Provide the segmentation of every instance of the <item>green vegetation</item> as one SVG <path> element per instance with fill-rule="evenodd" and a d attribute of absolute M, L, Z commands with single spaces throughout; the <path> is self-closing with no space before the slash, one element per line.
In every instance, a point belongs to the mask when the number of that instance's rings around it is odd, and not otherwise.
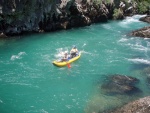
<path fill-rule="evenodd" d="M 143 14 L 147 12 L 149 9 L 150 11 L 150 0 L 143 0 L 140 2 L 139 3 L 140 0 L 136 3 L 138 3 L 137 8 L 139 13 Z"/>
<path fill-rule="evenodd" d="M 120 9 L 116 9 L 115 7 L 113 17 L 114 19 L 118 19 L 122 17 L 123 13 Z"/>
<path fill-rule="evenodd" d="M 101 4 L 103 0 L 93 0 L 94 3 Z M 112 1 L 110 0 L 105 0 L 106 3 L 110 3 Z"/>
<path fill-rule="evenodd" d="M 130 8 L 128 7 L 133 7 L 133 13 L 135 13 L 144 14 L 150 10 L 150 0 L 131 0 L 130 4 L 128 1 L 129 0 L 124 0 L 124 4 L 125 2 L 126 7 L 125 5 L 125 9 Z M 114 19 L 119 19 L 122 15 L 123 17 L 123 12 L 120 8 L 119 10 L 119 5 L 121 1 L 123 1 L 123 0 L 117 0 L 119 1 L 115 0 L 117 1 L 114 1 L 116 6 L 115 5 L 114 14 L 113 15 Z"/>

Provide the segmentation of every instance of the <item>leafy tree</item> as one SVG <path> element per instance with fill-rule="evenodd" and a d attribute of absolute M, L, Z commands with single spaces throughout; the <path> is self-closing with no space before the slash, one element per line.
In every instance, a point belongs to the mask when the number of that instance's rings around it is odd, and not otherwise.
<path fill-rule="evenodd" d="M 115 8 L 114 11 L 113 18 L 116 19 L 122 19 L 123 17 L 123 12 L 119 9 Z"/>
<path fill-rule="evenodd" d="M 138 7 L 137 5 L 138 12 L 142 14 L 147 12 L 145 11 L 148 11 L 150 6 L 150 0 L 144 0 L 146 1 L 138 2 Z"/>

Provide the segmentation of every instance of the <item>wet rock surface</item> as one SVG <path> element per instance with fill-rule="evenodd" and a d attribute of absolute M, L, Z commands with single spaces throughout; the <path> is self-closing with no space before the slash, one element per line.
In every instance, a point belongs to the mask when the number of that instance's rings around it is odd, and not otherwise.
<path fill-rule="evenodd" d="M 142 28 L 138 30 L 136 30 L 131 32 L 130 35 L 140 37 L 146 38 L 150 38 L 150 26 Z"/>
<path fill-rule="evenodd" d="M 145 22 L 150 23 L 150 15 L 147 15 L 147 16 L 140 18 L 140 22 L 141 21 Z"/>
<path fill-rule="evenodd" d="M 136 100 L 127 104 L 122 107 L 115 110 L 111 112 L 108 113 L 150 113 L 150 96 L 142 98 L 141 98 L 138 100 Z"/>

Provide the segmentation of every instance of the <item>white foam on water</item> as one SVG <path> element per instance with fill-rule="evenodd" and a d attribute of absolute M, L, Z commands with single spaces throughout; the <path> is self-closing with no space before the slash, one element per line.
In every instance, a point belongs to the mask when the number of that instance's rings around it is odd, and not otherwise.
<path fill-rule="evenodd" d="M 150 64 L 150 61 L 146 59 L 136 58 L 134 59 L 128 59 L 128 61 L 131 61 L 137 64 Z"/>
<path fill-rule="evenodd" d="M 139 21 L 140 23 L 139 18 L 146 16 L 144 15 L 135 15 L 131 17 L 126 17 L 126 19 L 122 20 L 124 21 L 119 22 L 119 26 L 123 27 L 124 28 L 129 28 L 131 26 L 128 24 L 135 23 L 139 23 Z"/>
<path fill-rule="evenodd" d="M 125 45 L 130 46 L 131 49 L 141 51 L 146 51 L 146 52 L 150 50 L 148 47 L 146 47 L 139 43 L 133 44 L 129 43 Z"/>
<path fill-rule="evenodd" d="M 39 111 L 41 111 L 41 113 L 47 113 L 49 112 L 43 109 Z"/>
<path fill-rule="evenodd" d="M 69 109 L 72 108 L 72 105 L 67 105 L 65 106 Z"/>
<path fill-rule="evenodd" d="M 144 38 L 144 40 L 149 40 L 150 42 L 150 38 Z"/>
<path fill-rule="evenodd" d="M 117 42 L 126 42 L 130 39 L 125 38 L 126 35 L 125 35 Z"/>
<path fill-rule="evenodd" d="M 86 46 L 86 43 L 84 43 L 82 47 Z"/>
<path fill-rule="evenodd" d="M 15 85 L 28 86 L 33 86 L 31 84 L 21 83 L 12 83 L 10 84 Z"/>
<path fill-rule="evenodd" d="M 17 59 L 22 59 L 22 56 L 27 54 L 24 52 L 20 52 L 16 55 L 12 55 L 10 59 L 11 60 L 13 61 Z"/>
<path fill-rule="evenodd" d="M 138 22 L 140 21 L 131 17 L 127 17 L 126 19 L 120 22 L 119 23 L 120 26 L 124 28 L 129 28 L 130 26 L 128 25 L 132 23 L 135 22 L 133 23 Z"/>
<path fill-rule="evenodd" d="M 147 15 L 135 15 L 131 17 L 138 19 Z"/>
<path fill-rule="evenodd" d="M 112 30 L 112 27 L 111 26 L 107 24 L 103 24 L 103 26 L 102 24 L 103 28 L 110 30 Z"/>
<path fill-rule="evenodd" d="M 19 55 L 19 56 L 27 54 L 25 52 L 21 52 L 17 54 Z"/>
<path fill-rule="evenodd" d="M 134 48 L 132 48 L 140 51 L 147 51 L 148 49 L 148 48 L 143 46 L 139 44 L 134 45 Z"/>
<path fill-rule="evenodd" d="M 126 38 L 124 37 L 122 38 L 117 42 L 120 43 L 126 46 L 131 48 L 133 50 L 140 51 L 144 51 L 145 52 L 150 51 L 150 47 L 149 49 L 150 46 L 150 42 L 149 41 L 145 41 L 147 42 L 143 45 L 143 40 L 135 38 L 136 37 L 132 38 Z"/>
<path fill-rule="evenodd" d="M 2 99 L 1 101 L 0 99 L 0 103 L 3 103 Z"/>
<path fill-rule="evenodd" d="M 66 48 L 62 49 L 64 48 L 60 48 L 56 49 L 57 53 L 55 55 L 54 54 L 55 58 L 59 59 L 59 58 L 63 57 L 65 52 L 68 52 L 68 48 Z"/>

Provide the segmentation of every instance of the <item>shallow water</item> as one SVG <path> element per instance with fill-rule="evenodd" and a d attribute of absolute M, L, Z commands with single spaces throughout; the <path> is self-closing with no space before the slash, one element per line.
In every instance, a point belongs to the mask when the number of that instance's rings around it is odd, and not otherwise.
<path fill-rule="evenodd" d="M 90 26 L 63 31 L 61 31 L 50 33 L 37 34 L 18 37 L 10 39 L 0 39 L 0 110 L 1 113 L 19 113 L 26 112 L 31 113 L 35 112 L 46 113 L 91 113 L 106 110 L 120 106 L 132 100 L 149 95 L 150 95 L 149 86 L 146 79 L 147 75 L 144 73 L 144 69 L 148 68 L 150 64 L 150 39 L 145 39 L 137 37 L 132 37 L 127 35 L 131 31 L 148 25 L 147 23 L 141 22 L 138 19 L 142 16 L 137 15 L 132 17 L 128 17 L 124 20 L 120 21 L 110 21 L 107 23 L 94 24 Z M 101 90 L 100 86 L 107 81 L 107 77 L 115 74 L 118 74 L 130 76 L 138 78 L 141 81 L 136 85 L 141 91 L 141 93 L 136 95 L 107 95 Z M 81 58 L 75 62 L 72 63 L 70 70 L 66 67 L 60 68 L 54 66 L 51 62 L 60 57 L 60 52 L 71 49 L 72 45 L 76 45 L 82 53 Z"/>

